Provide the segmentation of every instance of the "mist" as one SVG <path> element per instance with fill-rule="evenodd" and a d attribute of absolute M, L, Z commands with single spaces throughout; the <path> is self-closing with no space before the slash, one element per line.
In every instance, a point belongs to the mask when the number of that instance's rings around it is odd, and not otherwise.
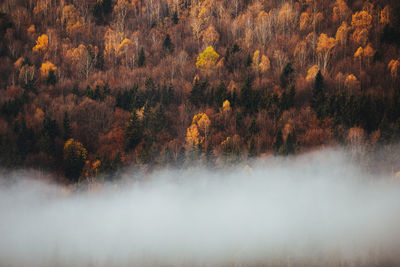
<path fill-rule="evenodd" d="M 252 163 L 250 167 L 239 167 L 227 170 L 208 170 L 204 168 L 191 168 L 184 170 L 161 170 L 144 177 L 131 170 L 126 170 L 119 184 L 107 184 L 97 192 L 66 192 L 65 187 L 36 179 L 23 172 L 7 174 L 0 178 L 0 266 L 207 266 L 265 265 L 286 266 L 295 264 L 343 266 L 355 264 L 369 266 L 386 264 L 398 265 L 400 261 L 400 184 L 389 175 L 372 176 L 367 174 L 358 166 L 350 162 L 343 152 L 330 150 L 288 158 L 267 158 Z"/>

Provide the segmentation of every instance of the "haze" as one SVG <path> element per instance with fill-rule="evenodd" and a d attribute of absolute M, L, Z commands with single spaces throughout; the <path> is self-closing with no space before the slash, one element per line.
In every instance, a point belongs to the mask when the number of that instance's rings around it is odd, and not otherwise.
<path fill-rule="evenodd" d="M 253 163 L 250 168 L 241 166 L 229 171 L 219 171 L 196 168 L 184 170 L 162 170 L 144 177 L 127 170 L 118 185 L 107 185 L 97 193 L 79 192 L 67 194 L 64 187 L 49 184 L 29 177 L 22 172 L 6 175 L 0 179 L 0 266 L 152 266 L 156 265 L 201 266 L 210 266 L 260 265 L 288 266 L 295 264 L 340 266 L 356 264 L 365 265 L 398 264 L 400 252 L 400 185 L 389 176 L 375 177 L 367 175 L 358 167 L 349 163 L 348 158 L 341 151 L 324 151 L 291 158 L 269 158 Z"/>

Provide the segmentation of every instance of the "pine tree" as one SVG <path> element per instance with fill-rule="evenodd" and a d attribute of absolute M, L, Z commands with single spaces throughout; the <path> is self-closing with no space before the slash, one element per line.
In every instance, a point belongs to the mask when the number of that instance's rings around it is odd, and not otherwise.
<path fill-rule="evenodd" d="M 164 50 L 168 50 L 169 52 L 173 52 L 174 48 L 174 46 L 172 42 L 169 34 L 167 34 L 163 42 L 163 48 Z"/>
<path fill-rule="evenodd" d="M 137 146 L 141 141 L 143 137 L 143 133 L 142 124 L 139 120 L 137 116 L 135 111 L 133 111 L 128 125 L 125 131 L 125 150 L 128 151 L 135 149 Z"/>
<path fill-rule="evenodd" d="M 320 71 L 319 71 L 316 76 L 313 91 L 312 93 L 311 106 L 313 108 L 317 115 L 318 119 L 322 119 L 325 117 L 326 113 L 326 97 L 324 87 L 324 80 L 322 75 Z"/>
<path fill-rule="evenodd" d="M 144 48 L 142 47 L 139 53 L 138 64 L 139 67 L 143 67 L 145 64 L 145 60 L 146 60 Z"/>

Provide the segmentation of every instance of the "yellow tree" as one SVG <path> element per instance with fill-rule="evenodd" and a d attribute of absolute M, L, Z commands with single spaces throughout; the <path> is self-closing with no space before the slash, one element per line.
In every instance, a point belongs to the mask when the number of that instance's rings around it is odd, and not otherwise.
<path fill-rule="evenodd" d="M 48 36 L 46 34 L 42 34 L 41 37 L 40 35 L 36 41 L 36 45 L 33 48 L 33 52 L 38 53 L 43 53 L 47 51 L 48 49 L 48 41 L 49 43 Z"/>
<path fill-rule="evenodd" d="M 256 50 L 253 55 L 252 62 L 253 67 L 257 72 L 259 67 L 260 61 L 260 51 L 258 50 Z"/>
<path fill-rule="evenodd" d="M 372 58 L 375 54 L 375 50 L 372 48 L 371 43 L 367 43 L 369 44 L 364 48 L 363 55 L 367 60 L 367 66 L 369 66 Z"/>
<path fill-rule="evenodd" d="M 370 29 L 372 25 L 372 16 L 366 11 L 358 11 L 360 12 L 356 12 L 352 17 L 351 25 L 354 29 L 359 28 L 361 28 Z"/>
<path fill-rule="evenodd" d="M 388 68 L 393 79 L 396 79 L 398 75 L 398 71 L 400 66 L 400 62 L 399 60 L 395 60 L 393 59 L 389 62 L 388 67 Z"/>
<path fill-rule="evenodd" d="M 390 7 L 387 5 L 380 13 L 380 23 L 383 24 L 389 24 L 390 22 Z"/>
<path fill-rule="evenodd" d="M 202 144 L 202 139 L 199 133 L 198 128 L 196 124 L 192 124 L 187 130 L 186 137 L 185 139 L 188 146 L 191 147 L 197 147 L 201 142 Z"/>
<path fill-rule="evenodd" d="M 356 90 L 360 88 L 360 83 L 355 75 L 351 74 L 349 75 L 348 75 L 346 79 L 344 84 L 347 89 L 352 90 Z"/>
<path fill-rule="evenodd" d="M 336 41 L 335 38 L 329 37 L 325 34 L 323 33 L 319 36 L 318 40 L 317 47 L 318 56 L 323 72 L 326 72 L 330 57 L 332 53 L 332 52 L 336 45 Z"/>
<path fill-rule="evenodd" d="M 361 47 L 359 47 L 355 53 L 354 56 L 354 58 L 359 60 L 359 64 L 360 72 L 361 73 L 362 62 L 362 58 L 364 53 L 364 49 Z"/>
<path fill-rule="evenodd" d="M 310 67 L 307 73 L 306 80 L 309 82 L 315 81 L 316 76 L 319 71 L 319 67 L 316 65 L 312 65 L 314 66 Z"/>
<path fill-rule="evenodd" d="M 215 52 L 214 48 L 212 46 L 208 46 L 197 58 L 196 67 L 201 70 L 204 71 L 208 71 L 214 69 L 219 58 L 219 54 Z"/>
<path fill-rule="evenodd" d="M 310 30 L 312 26 L 312 16 L 309 12 L 305 11 L 300 16 L 299 28 L 301 31 L 305 30 Z"/>
<path fill-rule="evenodd" d="M 225 114 L 229 114 L 231 111 L 231 106 L 229 100 L 225 100 L 223 103 L 222 108 L 223 113 Z"/>
<path fill-rule="evenodd" d="M 268 57 L 269 56 L 263 55 L 262 55 L 260 64 L 259 65 L 260 70 L 262 73 L 266 73 L 270 68 L 270 61 Z"/>
<path fill-rule="evenodd" d="M 344 21 L 338 29 L 335 37 L 337 42 L 343 46 L 346 46 L 348 37 L 348 33 L 350 29 L 350 28 L 347 23 L 347 22 Z"/>
<path fill-rule="evenodd" d="M 94 46 L 90 45 L 86 47 L 85 45 L 81 44 L 76 48 L 72 48 L 66 52 L 66 57 L 71 63 L 71 64 L 76 71 L 83 77 L 87 79 L 91 71 L 96 63 L 98 54 L 98 50 L 97 46 Z"/>
<path fill-rule="evenodd" d="M 49 61 L 47 61 L 43 63 L 42 64 L 40 70 L 42 79 L 43 78 L 47 78 L 50 72 L 50 71 L 54 71 L 54 73 L 57 69 L 57 68 L 54 64 Z"/>

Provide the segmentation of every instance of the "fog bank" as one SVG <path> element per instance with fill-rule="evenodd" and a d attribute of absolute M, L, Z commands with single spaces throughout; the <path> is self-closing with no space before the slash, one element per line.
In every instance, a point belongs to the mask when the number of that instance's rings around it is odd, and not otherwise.
<path fill-rule="evenodd" d="M 106 185 L 99 193 L 78 192 L 66 195 L 64 188 L 35 180 L 20 174 L 11 174 L 0 178 L 0 266 L 142 266 L 167 265 L 190 266 L 247 264 L 288 265 L 300 263 L 339 266 L 357 264 L 363 265 L 400 264 L 400 244 L 400 184 L 388 177 L 371 177 L 349 162 L 342 152 L 334 151 L 324 151 L 287 159 L 271 158 L 254 163 L 250 168 L 239 168 L 227 171 L 217 171 L 198 168 L 181 171 L 159 171 L 139 182 L 128 182 L 139 178 L 128 171 L 124 174 L 125 180 L 117 185 Z"/>

